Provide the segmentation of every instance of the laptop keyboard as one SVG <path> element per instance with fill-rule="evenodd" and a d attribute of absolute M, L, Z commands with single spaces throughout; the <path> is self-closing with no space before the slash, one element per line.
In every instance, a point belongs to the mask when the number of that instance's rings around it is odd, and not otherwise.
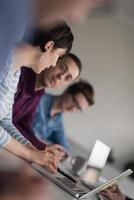
<path fill-rule="evenodd" d="M 87 191 L 82 188 L 76 183 L 72 181 L 68 178 L 66 177 L 62 174 L 58 172 L 57 171 L 56 175 L 53 175 L 44 169 L 40 166 L 34 163 L 33 162 L 32 167 L 35 169 L 43 175 L 44 175 L 49 179 L 51 180 L 59 186 L 68 192 L 75 197 L 78 198 L 87 193 Z"/>
<path fill-rule="evenodd" d="M 63 177 L 64 178 L 60 177 L 56 177 L 56 179 L 63 183 L 65 185 L 71 188 L 73 188 L 77 185 L 68 179 Z"/>
<path fill-rule="evenodd" d="M 80 186 L 75 183 L 72 182 L 72 181 L 65 177 L 56 177 L 57 180 L 61 183 L 67 187 L 75 193 L 84 194 L 87 192 L 80 187 Z"/>

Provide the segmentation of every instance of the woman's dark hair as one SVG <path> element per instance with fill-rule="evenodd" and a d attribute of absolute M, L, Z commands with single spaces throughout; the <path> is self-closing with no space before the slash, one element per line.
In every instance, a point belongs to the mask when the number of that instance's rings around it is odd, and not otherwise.
<path fill-rule="evenodd" d="M 75 62 L 78 67 L 79 71 L 78 77 L 79 76 L 82 70 L 82 65 L 81 61 L 75 54 L 71 53 L 69 53 L 68 56 L 69 57 Z"/>
<path fill-rule="evenodd" d="M 68 87 L 64 92 L 64 94 L 68 94 L 74 96 L 80 93 L 83 94 L 87 101 L 88 101 L 89 105 L 93 105 L 94 103 L 94 90 L 91 84 L 86 81 L 82 80 L 80 80 L 80 81 L 73 84 Z"/>
<path fill-rule="evenodd" d="M 53 41 L 54 43 L 54 48 L 60 48 L 67 49 L 67 54 L 69 53 L 72 47 L 72 45 L 74 38 L 71 30 L 69 26 L 62 20 L 57 24 L 55 25 L 51 25 L 50 27 L 42 28 L 30 28 L 24 35 L 23 41 L 24 41 L 32 45 L 33 46 L 40 46 L 42 52 L 46 51 L 45 50 L 44 47 L 47 42 L 49 41 Z"/>

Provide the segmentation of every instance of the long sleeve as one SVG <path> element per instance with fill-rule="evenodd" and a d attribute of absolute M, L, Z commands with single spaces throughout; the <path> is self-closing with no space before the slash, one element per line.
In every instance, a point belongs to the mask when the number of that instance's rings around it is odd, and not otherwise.
<path fill-rule="evenodd" d="M 9 142 L 11 138 L 11 137 L 0 125 L 0 147 L 2 147 L 6 146 Z"/>
<path fill-rule="evenodd" d="M 12 136 L 19 141 L 24 144 L 28 143 L 28 142 L 19 132 L 14 126 L 12 122 L 12 109 L 14 98 L 14 94 L 16 90 L 16 85 L 17 87 L 19 77 L 20 75 L 20 71 L 18 71 L 14 74 L 13 70 L 12 69 L 13 65 L 9 63 L 12 63 L 12 55 L 9 59 L 8 66 L 9 64 L 11 68 L 10 70 L 6 76 L 5 80 L 1 83 L 0 84 L 0 146 L 4 147 L 7 143 L 8 144 L 11 139 L 11 135 Z"/>
<path fill-rule="evenodd" d="M 69 144 L 65 133 L 64 128 L 62 123 L 60 123 L 59 126 L 60 127 L 59 130 L 57 130 L 53 131 L 53 132 L 50 137 L 47 138 L 47 140 L 53 142 L 51 143 L 59 144 L 65 147 L 65 149 L 69 150 L 67 149 L 69 149 Z"/>
<path fill-rule="evenodd" d="M 1 138 L 2 138 L 4 139 L 0 139 L 0 144 L 1 146 L 5 146 L 8 142 L 10 140 L 10 136 L 14 137 L 17 140 L 21 143 L 23 144 L 27 144 L 29 141 L 25 138 L 23 136 L 16 128 L 13 124 L 12 121 L 12 108 L 11 108 L 10 108 L 9 112 L 0 122 L 0 132 Z M 10 106 L 12 107 L 12 105 Z"/>
<path fill-rule="evenodd" d="M 34 132 L 32 128 L 32 126 L 28 119 L 25 117 L 20 120 L 18 121 L 20 122 L 14 122 L 14 124 L 18 130 L 22 133 L 22 135 L 30 141 L 34 146 L 40 150 L 44 150 L 46 145 L 38 140 L 35 136 Z"/>

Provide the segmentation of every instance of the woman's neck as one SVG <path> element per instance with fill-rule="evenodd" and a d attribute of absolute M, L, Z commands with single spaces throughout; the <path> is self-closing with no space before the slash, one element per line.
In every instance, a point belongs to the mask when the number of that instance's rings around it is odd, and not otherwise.
<path fill-rule="evenodd" d="M 39 54 L 38 47 L 36 48 L 37 47 L 32 47 L 32 46 L 26 43 L 17 43 L 17 45 L 15 49 L 14 50 L 14 61 L 13 65 L 14 67 L 14 71 L 18 71 L 16 70 L 23 66 L 25 66 L 29 68 L 33 68 L 32 67 L 36 61 L 37 57 L 39 57 Z"/>

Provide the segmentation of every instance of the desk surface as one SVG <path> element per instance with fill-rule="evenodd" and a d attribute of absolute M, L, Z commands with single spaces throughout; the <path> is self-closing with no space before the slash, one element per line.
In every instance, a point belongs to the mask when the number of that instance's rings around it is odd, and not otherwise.
<path fill-rule="evenodd" d="M 0 152 L 0 170 L 7 171 L 11 171 L 15 169 L 17 170 L 18 169 L 22 166 L 29 166 L 29 164 L 21 159 L 4 150 L 3 150 L 1 151 Z M 48 187 L 47 188 L 49 195 L 47 194 L 44 199 L 45 200 L 76 200 L 76 198 L 75 198 L 67 192 L 65 191 L 57 185 L 51 181 L 49 180 L 44 176 L 43 176 L 43 180 L 45 184 L 44 183 L 44 187 Z M 90 199 L 94 200 L 98 199 L 95 197 L 90 198 Z M 32 171 L 33 169 L 34 168 L 29 169 Z M 42 175 L 39 174 L 39 176 L 42 176 Z M 36 173 L 38 173 L 37 171 Z"/>
<path fill-rule="evenodd" d="M 120 182 L 118 184 L 123 192 L 125 194 L 133 199 L 134 199 L 134 181 L 130 178 L 128 177 L 124 179 Z M 120 174 L 121 173 L 123 172 L 121 171 L 120 171 L 114 167 L 115 166 L 109 165 L 107 164 L 104 169 L 102 175 L 102 176 L 107 178 L 108 179 L 112 177 L 114 177 Z"/>
<path fill-rule="evenodd" d="M 19 158 L 7 152 L 4 150 L 0 151 L 0 161 L 1 159 L 0 166 L 0 170 L 4 169 L 5 170 L 6 168 L 10 170 L 15 168 L 23 164 L 23 165 L 27 165 L 27 163 Z M 48 186 L 51 196 L 52 197 L 48 199 L 55 200 L 74 200 L 75 198 L 73 197 L 68 193 L 55 184 L 44 177 L 43 178 L 47 183 L 49 187 Z M 133 198 L 134 198 L 134 194 L 133 187 L 134 189 L 134 184 L 131 180 L 127 179 L 126 179 L 122 181 L 120 185 L 121 188 L 124 192 L 126 194 Z M 106 166 L 104 171 L 103 172 L 103 176 L 107 178 L 110 178 L 115 176 L 119 174 L 119 172 L 112 167 L 110 166 Z M 94 200 L 98 199 L 95 197 L 90 198 L 90 199 Z M 46 200 L 46 199 L 47 198 L 43 199 Z M 9 164 L 10 162 L 10 166 Z"/>

